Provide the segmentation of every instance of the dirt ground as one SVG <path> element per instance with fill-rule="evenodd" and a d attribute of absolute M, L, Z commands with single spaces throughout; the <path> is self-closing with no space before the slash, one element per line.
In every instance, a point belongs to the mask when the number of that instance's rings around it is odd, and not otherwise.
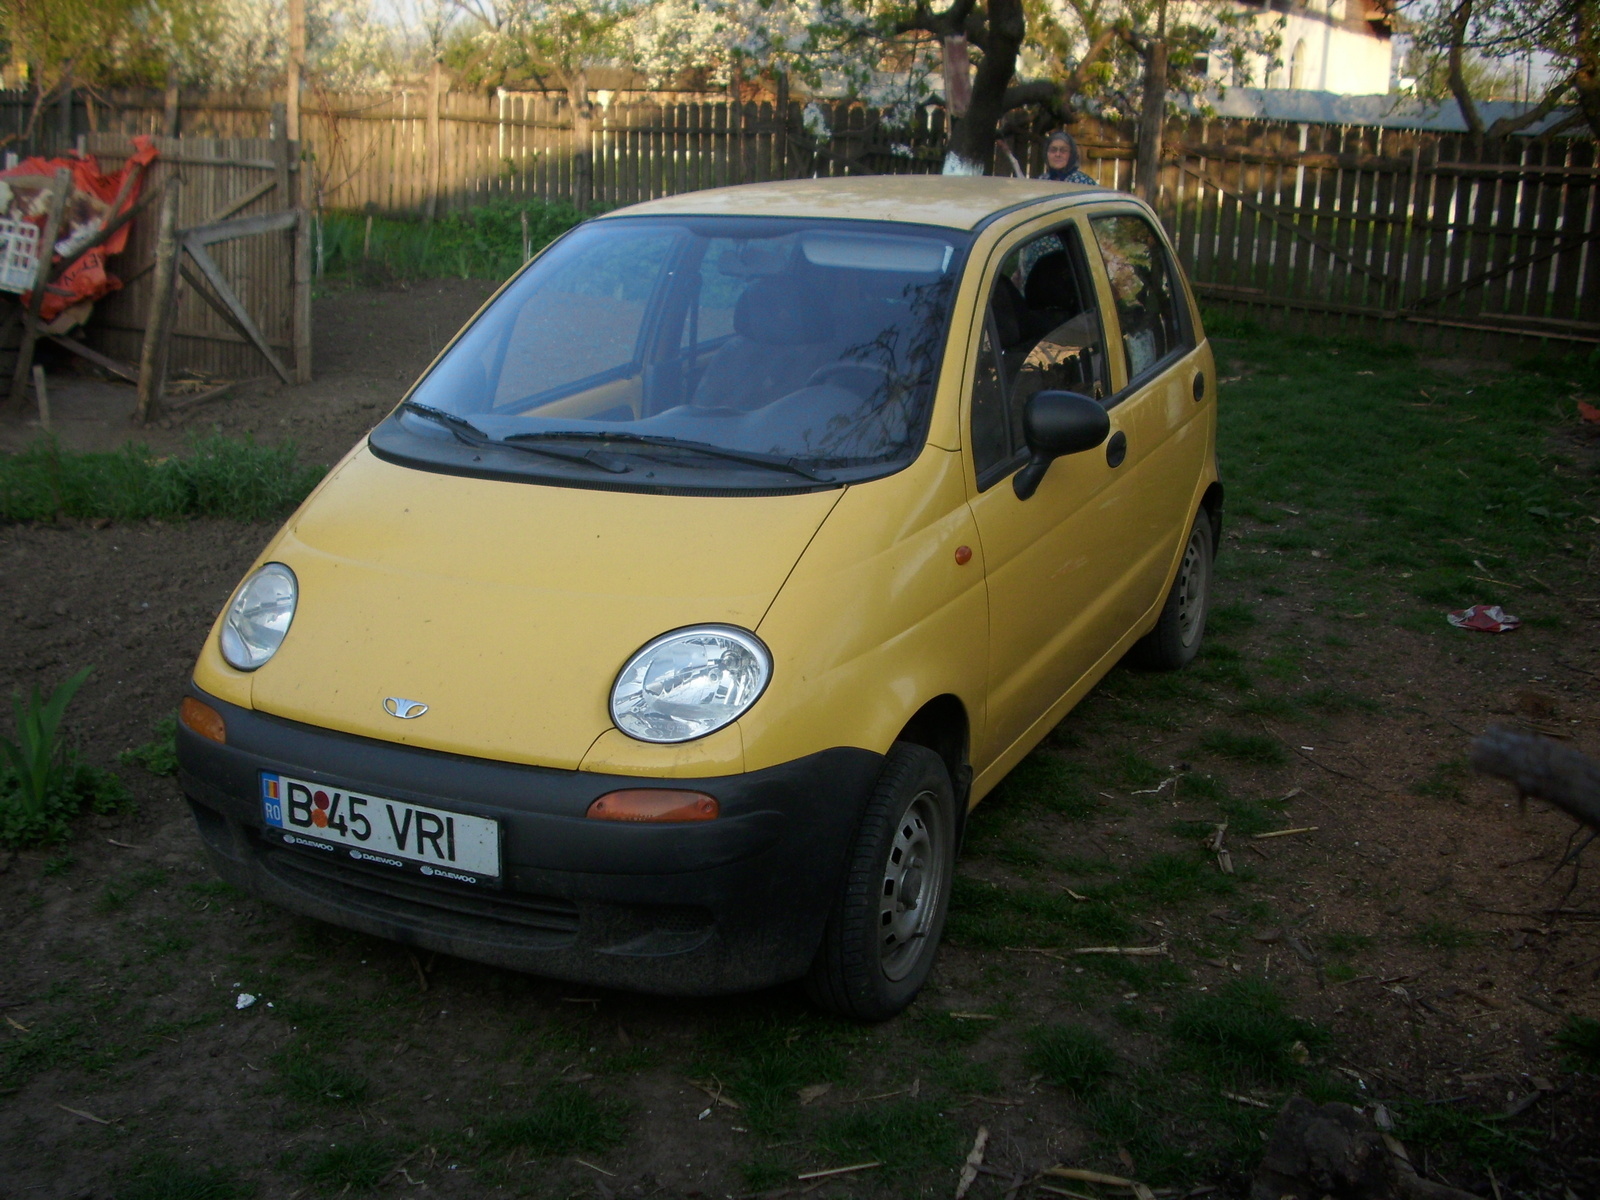
<path fill-rule="evenodd" d="M 766 1142 L 697 1085 L 725 1027 L 813 1030 L 795 988 L 715 1001 L 669 1001 L 554 984 L 453 960 L 415 961 L 403 948 L 292 918 L 215 886 L 176 784 L 115 761 L 173 708 L 207 627 L 272 527 L 200 521 L 96 527 L 89 523 L 0 527 L 0 694 L 52 683 L 85 663 L 96 667 L 68 722 L 89 761 L 119 770 L 138 802 L 131 814 L 85 818 L 70 846 L 0 856 L 0 1037 L 14 1040 L 15 1081 L 0 1087 L 0 1199 L 130 1196 L 137 1171 L 226 1170 L 263 1198 L 345 1193 L 307 1162 L 334 1162 L 340 1145 L 383 1147 L 382 1190 L 446 1195 L 727 1196 L 777 1184 L 759 1165 L 826 1169 L 852 1160 L 826 1139 Z M 1045 752 L 1135 756 L 1177 776 L 1219 768 L 1200 748 L 1208 729 L 1266 732 L 1288 750 L 1286 762 L 1224 763 L 1234 793 L 1283 799 L 1282 824 L 1309 832 L 1229 843 L 1242 883 L 1215 901 L 1151 909 L 1137 918 L 1189 979 L 1116 992 L 1116 1044 L 1130 1062 L 1155 1064 L 1162 1046 L 1149 1032 L 1184 989 L 1214 989 L 1233 978 L 1269 979 L 1330 1035 L 1328 1064 L 1369 1100 L 1514 1117 L 1494 1127 L 1539 1140 L 1534 1162 L 1494 1181 L 1511 1196 L 1600 1197 L 1600 1096 L 1595 1077 L 1567 1071 L 1552 1038 L 1569 1014 L 1600 1015 L 1600 893 L 1593 856 L 1563 868 L 1573 822 L 1460 770 L 1469 738 L 1497 721 L 1539 730 L 1600 755 L 1600 641 L 1596 596 L 1541 596 L 1540 610 L 1562 619 L 1501 636 L 1422 631 L 1316 602 L 1318 560 L 1302 556 L 1275 577 L 1285 595 L 1259 595 L 1244 572 L 1222 573 L 1218 603 L 1249 597 L 1257 621 L 1224 641 L 1289 685 L 1331 683 L 1371 703 L 1306 719 L 1199 706 L 1167 727 L 1117 720 L 1132 694 L 1113 681 L 1070 716 Z M 841 1118 L 880 1093 L 918 1092 L 930 1055 L 927 1014 L 980 1013 L 953 1043 L 973 1082 L 945 1084 L 936 1116 L 961 1135 L 937 1188 L 948 1189 L 978 1123 L 991 1129 L 989 1165 L 971 1195 L 999 1200 L 1016 1176 L 1082 1155 L 1088 1142 L 1077 1104 L 1024 1065 L 1017 1029 L 1082 1009 L 1081 966 L 1060 954 L 978 946 L 955 937 L 912 1016 L 845 1038 L 835 1088 L 806 1105 Z M 157 450 L 177 451 L 194 432 L 294 439 L 310 461 L 333 462 L 369 427 L 491 288 L 461 281 L 319 299 L 317 382 L 297 390 L 259 383 L 147 432 Z M 1025 849 L 1000 839 L 963 863 L 964 887 L 1081 888 L 1073 856 L 1132 862 L 1175 846 L 1174 823 L 1216 819 L 1184 786 L 1107 779 L 1095 818 L 1028 817 Z M 575 1156 L 476 1155 L 473 1128 L 555 1080 L 578 1081 L 633 1113 L 625 1141 Z M 53 389 L 59 436 L 68 448 L 104 449 L 126 438 L 131 389 L 63 377 Z M 359 1067 L 365 1099 L 345 1106 L 297 1099 L 287 1062 L 314 1041 L 319 1021 L 345 1039 L 330 1059 Z M 1483 1168 L 1466 1162 L 1437 1177 L 1490 1194 Z M 824 1182 L 822 1200 L 871 1191 L 870 1174 Z M 1251 1163 L 1186 1183 L 1236 1193 Z M 19 421 L 0 426 L 0 448 L 14 449 L 37 432 Z M 1249 547 L 1247 521 L 1229 532 L 1231 554 L 1273 553 Z M 1237 1103 L 1275 1109 L 1279 1097 L 1264 1092 Z"/>

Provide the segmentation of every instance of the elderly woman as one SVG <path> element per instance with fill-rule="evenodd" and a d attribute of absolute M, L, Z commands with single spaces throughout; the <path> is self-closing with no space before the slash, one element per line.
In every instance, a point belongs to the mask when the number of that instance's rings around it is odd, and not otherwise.
<path fill-rule="evenodd" d="M 1066 130 L 1059 130 L 1050 135 L 1046 148 L 1046 158 L 1047 168 L 1042 178 L 1053 181 L 1080 184 L 1094 185 L 1096 181 L 1080 169 L 1081 156 L 1075 139 Z"/>

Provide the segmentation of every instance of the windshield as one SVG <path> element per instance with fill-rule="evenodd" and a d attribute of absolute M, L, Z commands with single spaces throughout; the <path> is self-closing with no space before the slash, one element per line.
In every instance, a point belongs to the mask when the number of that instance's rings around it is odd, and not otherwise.
<path fill-rule="evenodd" d="M 910 462 L 922 445 L 956 277 L 969 239 L 960 231 L 831 219 L 609 218 L 582 225 L 548 249 L 470 326 L 372 438 L 376 452 L 420 465 L 501 476 L 535 476 L 575 485 L 647 490 L 806 488 L 876 477 Z"/>

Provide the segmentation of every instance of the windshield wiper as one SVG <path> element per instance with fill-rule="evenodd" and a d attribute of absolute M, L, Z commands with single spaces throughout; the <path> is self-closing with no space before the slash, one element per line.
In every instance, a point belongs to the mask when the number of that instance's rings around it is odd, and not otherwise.
<path fill-rule="evenodd" d="M 632 469 L 629 465 L 609 456 L 590 451 L 569 453 L 547 447 L 520 444 L 514 439 L 495 439 L 469 420 L 456 414 L 408 399 L 400 406 L 405 410 L 434 421 L 450 430 L 460 442 L 475 446 L 504 446 L 510 449 L 590 466 L 612 473 L 627 473 Z"/>
<path fill-rule="evenodd" d="M 730 461 L 788 472 L 816 482 L 829 483 L 836 481 L 833 475 L 807 466 L 797 458 L 732 449 L 714 444 L 662 435 L 649 435 L 622 431 L 612 432 L 571 430 L 513 434 L 504 439 L 508 443 L 544 442 L 550 440 L 589 440 L 653 446 L 685 450 Z"/>

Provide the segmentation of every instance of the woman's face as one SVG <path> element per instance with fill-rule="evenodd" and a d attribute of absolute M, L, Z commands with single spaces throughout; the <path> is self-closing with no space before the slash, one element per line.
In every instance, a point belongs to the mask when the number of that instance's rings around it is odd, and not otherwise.
<path fill-rule="evenodd" d="M 1071 156 L 1069 148 L 1064 142 L 1057 140 L 1049 143 L 1046 153 L 1048 163 L 1052 169 L 1063 169 L 1068 165 Z"/>

